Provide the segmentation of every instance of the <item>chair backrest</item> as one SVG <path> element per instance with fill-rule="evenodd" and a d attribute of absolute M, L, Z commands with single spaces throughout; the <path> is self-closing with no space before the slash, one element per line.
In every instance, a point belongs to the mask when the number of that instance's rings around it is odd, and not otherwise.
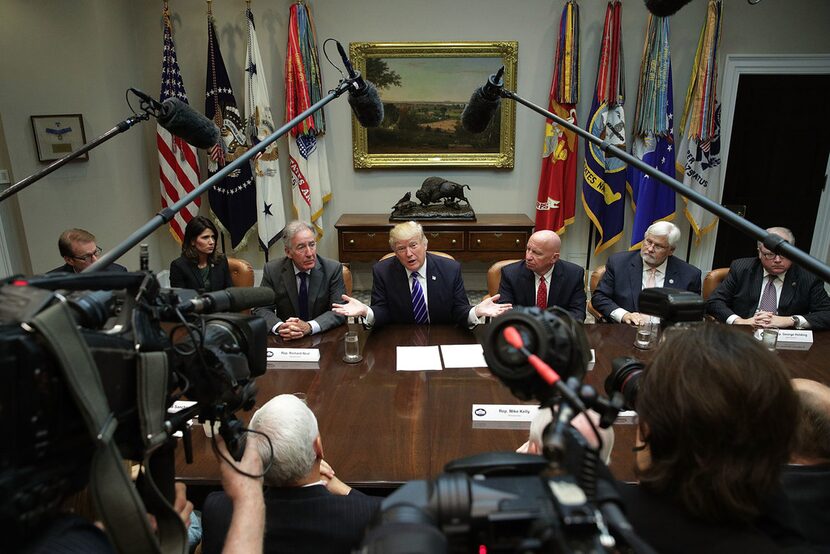
<path fill-rule="evenodd" d="M 729 272 L 729 268 L 717 268 L 708 272 L 703 280 L 702 293 L 703 299 L 707 300 L 711 294 L 727 276 Z"/>
<path fill-rule="evenodd" d="M 512 263 L 520 261 L 520 259 L 510 259 L 506 260 L 499 260 L 491 265 L 487 272 L 487 277 L 488 296 L 493 296 L 497 294 L 500 286 L 501 271 L 503 267 Z"/>
<path fill-rule="evenodd" d="M 352 274 L 349 267 L 345 264 L 342 264 L 342 275 L 345 287 L 346 293 L 348 296 L 352 296 L 353 288 L 353 281 Z"/>
<path fill-rule="evenodd" d="M 587 306 L 588 311 L 593 315 L 598 322 L 603 320 L 602 314 L 593 307 L 591 303 L 591 294 L 597 287 L 599 282 L 606 271 L 606 265 L 600 265 L 591 272 L 589 283 L 589 290 Z"/>
<path fill-rule="evenodd" d="M 451 259 L 455 260 L 453 256 L 444 252 L 439 251 L 429 250 L 429 253 Z M 381 257 L 379 261 L 382 261 L 391 257 L 394 255 L 394 252 L 390 252 Z"/>
<path fill-rule="evenodd" d="M 228 257 L 227 260 L 231 275 L 231 279 L 235 287 L 254 287 L 254 271 L 252 266 L 248 261 L 237 258 Z"/>

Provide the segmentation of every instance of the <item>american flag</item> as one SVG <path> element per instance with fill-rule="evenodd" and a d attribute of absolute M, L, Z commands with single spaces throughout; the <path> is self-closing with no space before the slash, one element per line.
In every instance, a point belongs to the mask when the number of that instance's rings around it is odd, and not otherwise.
<path fill-rule="evenodd" d="M 161 202 L 163 208 L 169 207 L 193 190 L 200 181 L 198 161 L 195 148 L 180 138 L 174 136 L 160 125 L 157 125 L 157 144 L 159 155 Z M 164 30 L 160 101 L 173 97 L 180 98 L 184 103 L 188 102 L 180 72 L 172 35 L 172 29 L 167 2 L 164 2 L 163 11 Z M 199 211 L 200 199 L 196 198 L 177 213 L 170 223 L 170 230 L 178 242 L 182 242 L 186 225 Z"/>

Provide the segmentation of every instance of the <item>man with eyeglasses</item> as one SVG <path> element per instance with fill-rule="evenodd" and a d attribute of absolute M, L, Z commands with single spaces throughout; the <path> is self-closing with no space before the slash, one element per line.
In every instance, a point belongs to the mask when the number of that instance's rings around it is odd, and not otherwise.
<path fill-rule="evenodd" d="M 320 333 L 344 323 L 345 318 L 333 312 L 330 306 L 345 294 L 341 263 L 317 255 L 316 231 L 310 224 L 294 220 L 286 226 L 283 237 L 286 257 L 270 261 L 264 265 L 261 286 L 272 288 L 276 294 L 275 304 L 254 309 L 253 314 L 263 316 L 272 332 L 285 340 L 295 340 L 307 335 Z"/>
<path fill-rule="evenodd" d="M 333 304 L 332 308 L 337 313 L 346 316 L 363 318 L 366 325 L 375 327 L 393 323 L 440 324 L 453 324 L 470 327 L 484 322 L 484 318 L 497 316 L 512 308 L 512 304 L 497 304 L 500 295 L 484 300 L 472 308 L 469 303 L 462 279 L 460 262 L 427 252 L 428 241 L 420 224 L 410 221 L 395 226 L 390 232 L 389 243 L 394 256 L 379 262 L 373 267 L 373 280 L 371 308 L 356 299 L 343 295 L 344 304 Z"/>
<path fill-rule="evenodd" d="M 677 226 L 667 221 L 660 221 L 651 225 L 646 231 L 639 252 L 624 252 L 611 255 L 606 262 L 606 270 L 591 298 L 592 306 L 601 313 L 606 320 L 637 326 L 648 321 L 651 316 L 637 312 L 640 292 L 646 288 L 663 287 L 687 290 L 697 294 L 701 293 L 701 270 L 673 255 L 681 235 Z"/>
<path fill-rule="evenodd" d="M 59 251 L 66 264 L 49 271 L 48 273 L 79 273 L 98 260 L 103 250 L 97 245 L 95 236 L 88 231 L 78 228 L 73 228 L 65 231 L 60 235 L 58 243 Z M 116 263 L 112 263 L 102 271 L 118 271 L 123 272 L 128 271 L 125 267 Z"/>
<path fill-rule="evenodd" d="M 707 313 L 724 323 L 783 328 L 810 329 L 825 329 L 830 327 L 830 300 L 820 279 L 798 266 L 793 265 L 791 260 L 768 250 L 762 243 L 757 242 L 757 258 L 742 258 L 733 261 L 727 276 L 709 298 L 706 304 Z M 785 227 L 771 227 L 765 231 L 779 236 L 791 244 L 795 244 L 794 234 Z"/>

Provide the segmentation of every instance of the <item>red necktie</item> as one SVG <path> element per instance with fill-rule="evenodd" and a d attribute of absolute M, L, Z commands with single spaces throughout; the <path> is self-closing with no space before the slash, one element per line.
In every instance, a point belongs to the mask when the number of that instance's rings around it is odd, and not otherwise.
<path fill-rule="evenodd" d="M 547 288 L 544 276 L 541 276 L 537 292 L 536 300 L 536 304 L 541 310 L 545 310 L 547 307 Z"/>

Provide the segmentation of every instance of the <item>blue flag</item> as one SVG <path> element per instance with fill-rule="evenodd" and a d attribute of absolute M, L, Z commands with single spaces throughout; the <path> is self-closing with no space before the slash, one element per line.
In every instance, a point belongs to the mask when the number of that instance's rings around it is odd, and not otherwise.
<path fill-rule="evenodd" d="M 596 227 L 599 238 L 596 243 L 595 254 L 605 250 L 621 239 L 624 225 L 625 163 L 620 159 L 606 156 L 600 148 L 586 140 L 586 151 L 583 176 L 582 201 L 586 213 Z M 625 135 L 623 106 L 619 105 L 609 108 L 606 102 L 599 103 L 595 97 L 588 128 L 595 136 L 607 139 L 616 146 L 624 147 Z"/>
<path fill-rule="evenodd" d="M 640 248 L 646 229 L 656 221 L 674 219 L 676 208 L 675 192 L 670 187 L 642 172 L 633 166 L 628 166 L 628 186 L 635 214 L 631 243 L 631 250 Z M 673 135 L 673 110 L 671 65 L 669 61 L 667 94 L 665 102 L 666 108 L 666 121 L 667 133 L 658 133 L 650 131 L 634 137 L 631 154 L 650 166 L 671 177 L 675 175 L 675 151 Z"/>

